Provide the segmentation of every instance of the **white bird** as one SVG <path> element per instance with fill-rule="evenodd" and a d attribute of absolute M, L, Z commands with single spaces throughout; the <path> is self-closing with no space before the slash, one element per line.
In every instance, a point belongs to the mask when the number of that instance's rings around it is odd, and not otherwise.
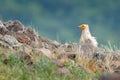
<path fill-rule="evenodd" d="M 87 44 L 86 43 L 91 45 L 95 47 L 99 46 L 98 45 L 98 43 L 95 37 L 92 36 L 90 32 L 89 27 L 87 24 L 83 24 L 79 26 L 78 26 L 81 30 L 82 28 L 82 33 L 80 39 L 80 41 L 78 42 L 85 44 L 83 43 Z"/>

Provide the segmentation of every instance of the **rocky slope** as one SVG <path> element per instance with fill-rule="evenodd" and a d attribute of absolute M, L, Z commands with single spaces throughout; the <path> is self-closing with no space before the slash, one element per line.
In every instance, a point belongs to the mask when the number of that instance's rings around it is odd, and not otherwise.
<path fill-rule="evenodd" d="M 61 73 L 66 73 L 64 74 L 70 73 L 65 67 L 66 63 L 70 61 L 73 63 L 73 66 L 77 66 L 82 68 L 83 69 L 88 73 L 94 73 L 97 71 L 102 72 L 100 73 L 107 72 L 120 72 L 120 54 L 115 52 L 108 52 L 104 49 L 102 48 L 98 48 L 94 47 L 89 44 L 69 43 L 62 44 L 56 41 L 51 40 L 41 36 L 37 34 L 35 30 L 30 27 L 30 28 L 25 27 L 21 22 L 17 20 L 13 21 L 10 20 L 6 22 L 3 22 L 1 19 L 0 22 L 0 46 L 1 56 L 5 65 L 9 61 L 8 57 L 10 54 L 14 54 L 16 56 L 21 60 L 25 60 L 26 64 L 29 65 L 36 63 L 39 59 L 40 61 L 41 56 L 44 55 L 54 63 L 58 65 L 58 72 Z M 74 61 L 77 59 L 77 62 Z"/>

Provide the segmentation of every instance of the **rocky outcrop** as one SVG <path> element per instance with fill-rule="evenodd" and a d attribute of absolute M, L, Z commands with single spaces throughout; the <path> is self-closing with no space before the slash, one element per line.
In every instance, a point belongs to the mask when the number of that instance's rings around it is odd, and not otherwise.
<path fill-rule="evenodd" d="M 8 21 L 3 23 L 4 25 L 8 30 L 8 31 L 13 32 L 19 32 L 24 30 L 24 26 L 21 22 L 17 20 L 13 21 L 9 20 L 11 21 Z"/>
<path fill-rule="evenodd" d="M 30 28 L 28 28 L 24 27 L 24 26 L 21 22 L 17 20 L 13 21 L 10 20 L 6 22 L 2 22 L 0 19 L 0 40 L 6 42 L 4 43 L 8 44 L 11 49 L 14 47 L 12 46 L 17 46 L 21 47 L 20 46 L 25 44 L 31 46 L 33 48 L 43 48 L 52 49 L 59 45 L 61 43 L 59 43 L 55 41 L 50 40 L 46 38 L 44 38 L 40 36 L 36 33 L 34 29 Z M 57 43 L 59 44 L 56 44 Z"/>
<path fill-rule="evenodd" d="M 10 47 L 21 46 L 22 44 L 18 42 L 18 41 L 14 36 L 8 35 L 4 35 L 1 40 L 6 42 L 9 46 L 10 44 Z"/>
<path fill-rule="evenodd" d="M 43 37 L 36 33 L 36 31 L 32 28 L 28 28 L 24 26 L 21 22 L 17 20 L 13 21 L 9 20 L 11 21 L 3 22 L 1 19 L 0 22 L 0 50 L 4 50 L 3 49 L 11 51 L 11 53 L 13 53 L 18 56 L 20 57 L 17 57 L 21 60 L 25 60 L 25 61 L 28 65 L 30 64 L 34 64 L 35 61 L 37 61 L 36 58 L 40 59 L 41 55 L 41 54 L 46 56 L 51 62 L 55 63 L 58 67 L 58 72 L 66 74 L 70 72 L 66 69 L 65 70 L 65 65 L 68 60 L 71 60 L 73 63 L 74 64 L 78 66 L 82 66 L 86 73 L 87 72 L 91 72 L 93 73 L 97 71 L 97 70 L 102 73 L 103 72 L 111 71 L 112 72 L 119 72 L 120 70 L 119 65 L 120 67 L 120 54 L 116 54 L 115 52 L 108 52 L 103 49 L 104 48 L 95 47 L 89 44 L 70 43 L 68 43 L 62 44 L 54 40 L 51 40 L 47 38 Z M 77 58 L 77 63 L 75 63 L 75 61 Z M 37 57 L 33 58 L 35 54 L 36 56 Z M 63 71 L 66 70 L 66 72 Z M 15 54 L 16 53 L 18 54 Z M 6 62 L 6 59 L 5 60 Z"/>

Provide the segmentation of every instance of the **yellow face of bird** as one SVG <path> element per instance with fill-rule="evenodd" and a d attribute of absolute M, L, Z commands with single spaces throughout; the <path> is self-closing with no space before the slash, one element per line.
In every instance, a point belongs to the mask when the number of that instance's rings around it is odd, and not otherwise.
<path fill-rule="evenodd" d="M 83 23 L 82 25 L 78 26 L 80 29 L 84 30 L 86 27 Z"/>

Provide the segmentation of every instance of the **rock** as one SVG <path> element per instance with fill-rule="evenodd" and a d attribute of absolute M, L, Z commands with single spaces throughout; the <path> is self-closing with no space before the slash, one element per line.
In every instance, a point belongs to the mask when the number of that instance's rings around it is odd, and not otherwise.
<path fill-rule="evenodd" d="M 0 34 L 0 41 L 3 37 L 4 36 Z"/>
<path fill-rule="evenodd" d="M 65 53 L 64 46 L 65 48 L 64 44 L 61 44 L 59 47 L 52 50 L 52 53 L 60 55 L 61 53 Z"/>
<path fill-rule="evenodd" d="M 61 60 L 57 59 L 50 59 L 50 61 L 57 65 L 60 69 L 61 68 L 65 66 L 65 62 L 61 62 Z"/>
<path fill-rule="evenodd" d="M 52 58 L 54 58 L 54 56 L 49 49 L 41 48 L 40 47 L 40 51 L 47 57 L 51 59 Z"/>
<path fill-rule="evenodd" d="M 9 35 L 14 36 L 17 40 L 19 42 L 23 44 L 28 44 L 28 46 L 31 42 L 30 38 L 24 34 L 22 33 L 10 32 L 8 32 L 7 35 Z"/>
<path fill-rule="evenodd" d="M 108 54 L 112 55 L 110 57 L 111 60 L 116 61 L 120 61 L 120 53 L 117 53 L 113 52 Z"/>
<path fill-rule="evenodd" d="M 114 73 L 119 73 L 120 75 L 120 63 L 119 66 L 118 66 L 114 69 Z"/>
<path fill-rule="evenodd" d="M 30 46 L 34 48 L 42 48 L 42 43 L 37 41 L 31 41 L 31 42 Z"/>
<path fill-rule="evenodd" d="M 52 47 L 45 42 L 42 42 L 42 47 L 47 49 L 51 49 Z"/>
<path fill-rule="evenodd" d="M 92 54 L 91 53 L 93 54 L 95 52 L 96 48 L 91 45 L 87 44 L 82 44 L 81 47 L 81 51 L 84 53 Z"/>
<path fill-rule="evenodd" d="M 27 53 L 31 53 L 33 50 L 34 49 L 30 46 L 25 44 L 23 45 L 18 49 L 21 51 L 23 51 Z"/>
<path fill-rule="evenodd" d="M 101 53 L 94 53 L 92 58 L 98 60 L 100 60 L 105 61 L 106 55 L 107 54 Z"/>
<path fill-rule="evenodd" d="M 71 44 L 66 43 L 62 45 L 65 52 L 76 52 L 81 48 L 81 44 L 77 43 L 69 43 Z"/>
<path fill-rule="evenodd" d="M 1 35 L 5 35 L 8 31 L 5 27 L 1 28 L 0 29 L 0 33 Z"/>
<path fill-rule="evenodd" d="M 58 54 L 58 59 L 60 59 L 66 56 L 67 57 L 70 59 L 75 59 L 76 58 L 76 54 L 71 52 L 65 52 L 67 53 L 63 53 L 59 55 Z"/>
<path fill-rule="evenodd" d="M 13 25 L 13 21 L 12 20 L 8 20 L 10 21 L 4 22 L 3 23 L 5 27 L 9 27 L 9 26 Z"/>
<path fill-rule="evenodd" d="M 56 41 L 53 41 L 46 38 L 44 38 L 39 36 L 39 39 L 41 39 L 42 42 L 42 47 L 43 47 L 50 50 L 52 50 L 58 48 L 60 45 L 58 45 L 58 43 Z M 60 43 L 59 44 L 60 44 Z"/>
<path fill-rule="evenodd" d="M 42 42 L 40 41 L 36 38 L 35 37 L 35 41 L 31 41 L 30 46 L 34 48 L 42 48 Z"/>
<path fill-rule="evenodd" d="M 35 39 L 37 36 L 35 32 L 32 28 L 28 28 L 23 32 L 24 34 L 25 35 L 29 37 L 31 41 L 35 41 Z"/>
<path fill-rule="evenodd" d="M 71 44 L 65 43 L 65 50 L 64 48 L 65 52 L 72 52 L 73 44 Z"/>
<path fill-rule="evenodd" d="M 19 43 L 16 39 L 16 38 L 10 35 L 7 35 L 3 36 L 2 40 L 9 44 L 11 47 L 17 46 L 21 46 L 22 44 Z"/>
<path fill-rule="evenodd" d="M 60 68 L 64 67 L 68 61 L 68 57 L 65 56 L 59 59 L 53 58 L 50 60 L 54 63 Z"/>
<path fill-rule="evenodd" d="M 29 37 L 23 35 L 19 35 L 18 34 L 17 39 L 20 43 L 27 44 L 29 45 L 31 42 L 29 38 Z"/>
<path fill-rule="evenodd" d="M 38 36 L 38 41 L 43 42 L 44 42 L 45 39 L 41 36 Z"/>
<path fill-rule="evenodd" d="M 9 31 L 15 32 L 19 32 L 24 30 L 24 26 L 20 21 L 16 20 L 17 21 L 9 21 L 5 23 L 4 24 Z"/>
<path fill-rule="evenodd" d="M 42 42 L 42 47 L 50 50 L 53 50 L 53 46 L 50 44 L 46 42 Z"/>
<path fill-rule="evenodd" d="M 7 49 L 11 49 L 11 46 L 3 41 L 0 41 L 0 47 L 3 48 Z"/>
<path fill-rule="evenodd" d="M 57 46 L 60 46 L 60 43 L 54 40 L 52 43 Z"/>
<path fill-rule="evenodd" d="M 70 71 L 68 69 L 64 67 L 60 68 L 58 68 L 56 72 L 56 73 L 61 74 L 63 74 L 70 75 Z"/>
<path fill-rule="evenodd" d="M 72 54 L 68 54 L 68 58 L 71 59 L 75 59 L 76 58 L 76 54 L 70 53 Z"/>
<path fill-rule="evenodd" d="M 112 74 L 104 74 L 99 77 L 99 80 L 120 80 L 120 74 L 114 73 L 110 73 Z"/>

